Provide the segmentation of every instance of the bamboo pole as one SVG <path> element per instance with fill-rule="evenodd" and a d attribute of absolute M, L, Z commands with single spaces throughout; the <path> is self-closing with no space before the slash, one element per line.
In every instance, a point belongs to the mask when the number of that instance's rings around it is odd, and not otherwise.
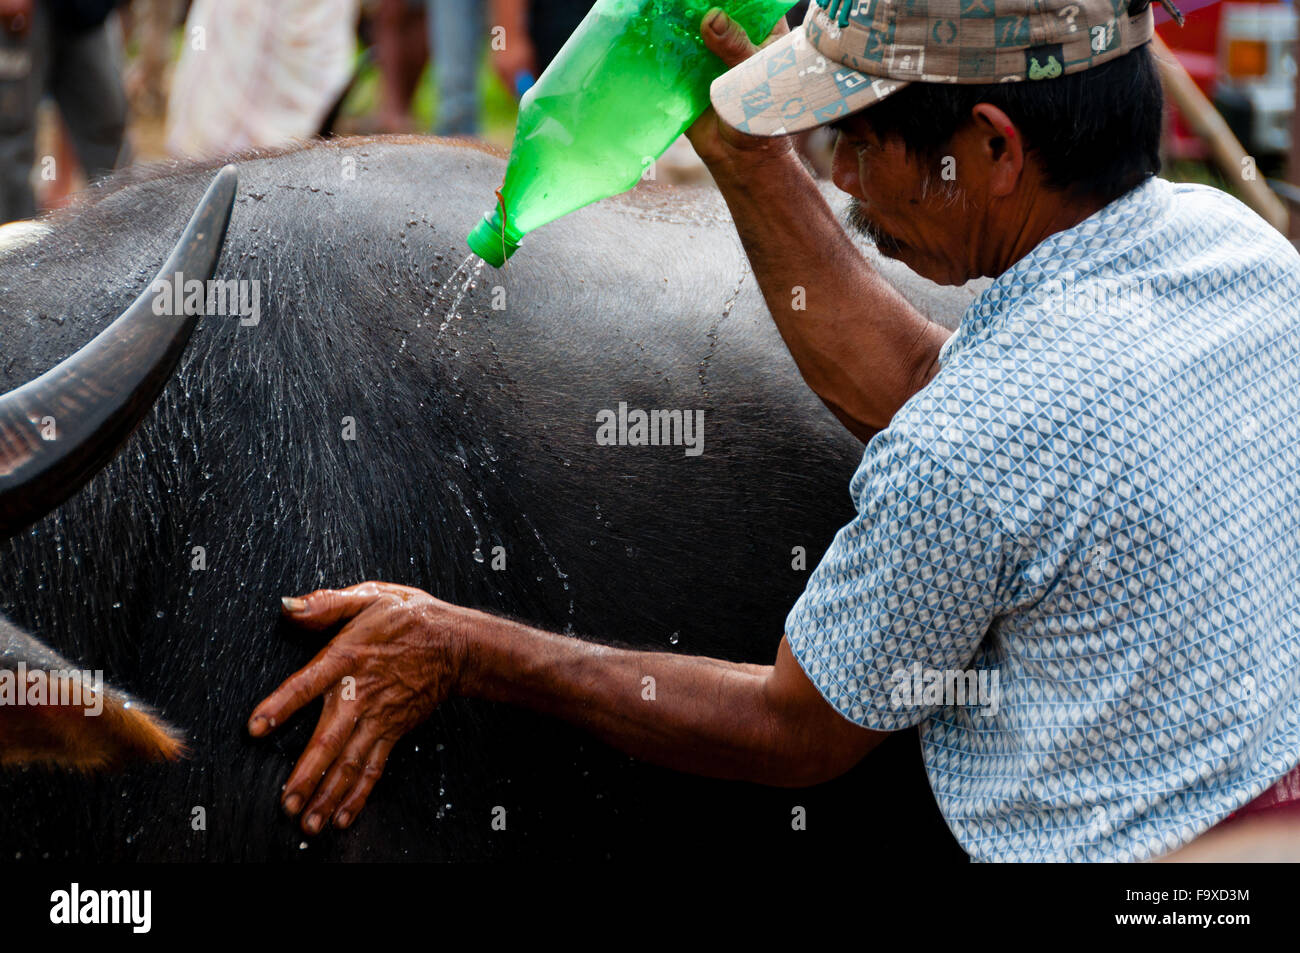
<path fill-rule="evenodd" d="M 1291 126 L 1291 151 L 1288 158 L 1288 179 L 1293 186 L 1300 187 L 1300 71 L 1297 71 L 1295 79 L 1295 95 Z M 1300 238 L 1300 215 L 1292 214 L 1290 218 L 1288 235 L 1293 239 Z M 1300 36 L 1298 36 L 1294 50 L 1296 62 L 1300 64 Z"/>
<path fill-rule="evenodd" d="M 1262 175 L 1256 172 L 1252 178 L 1244 175 L 1246 152 L 1223 118 L 1200 90 L 1186 70 L 1158 35 L 1153 35 L 1152 46 L 1166 93 L 1196 134 L 1208 144 L 1213 159 L 1225 176 L 1236 183 L 1246 203 L 1272 225 L 1285 233 L 1288 222 L 1288 213 L 1285 205 L 1268 187 Z"/>

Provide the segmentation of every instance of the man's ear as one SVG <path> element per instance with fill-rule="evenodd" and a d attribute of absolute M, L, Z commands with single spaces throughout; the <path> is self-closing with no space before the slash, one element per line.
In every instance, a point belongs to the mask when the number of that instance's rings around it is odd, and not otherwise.
<path fill-rule="evenodd" d="M 1005 197 L 1015 190 L 1024 172 L 1025 150 L 1022 136 L 1009 117 L 999 108 L 987 103 L 979 103 L 972 108 L 972 115 L 977 145 L 981 158 L 987 163 L 989 195 L 993 197 Z"/>

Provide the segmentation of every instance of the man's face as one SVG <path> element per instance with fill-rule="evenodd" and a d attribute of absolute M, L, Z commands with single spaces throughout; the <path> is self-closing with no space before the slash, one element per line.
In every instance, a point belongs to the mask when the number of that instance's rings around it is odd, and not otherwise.
<path fill-rule="evenodd" d="M 932 164 L 907 153 L 900 139 L 879 140 L 860 113 L 832 125 L 838 133 L 833 160 L 832 178 L 837 187 L 853 196 L 848 213 L 849 224 L 874 242 L 882 254 L 901 261 L 919 274 L 942 284 L 961 284 L 974 276 L 971 271 L 974 207 L 956 178 L 957 158 Z"/>

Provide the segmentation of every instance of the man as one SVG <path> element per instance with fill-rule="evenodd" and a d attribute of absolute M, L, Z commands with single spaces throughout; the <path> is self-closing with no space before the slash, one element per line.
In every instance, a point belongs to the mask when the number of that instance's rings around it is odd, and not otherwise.
<path fill-rule="evenodd" d="M 356 817 L 396 740 L 453 693 L 513 702 L 578 723 L 632 754 L 683 770 L 778 785 L 812 785 L 849 769 L 889 732 L 921 724 L 928 773 L 941 809 L 961 845 L 977 860 L 1146 860 L 1186 845 L 1271 788 L 1300 762 L 1300 533 L 1300 315 L 1300 257 L 1280 235 L 1224 193 L 1157 180 L 1161 95 L 1149 48 L 1153 17 L 1145 1 L 1105 0 L 861 2 L 822 0 L 799 28 L 756 53 L 726 19 L 705 18 L 704 39 L 733 69 L 713 84 L 713 105 L 690 132 L 728 202 L 772 314 L 807 381 L 850 429 L 870 441 L 851 487 L 860 515 L 840 532 L 787 620 L 786 636 L 771 667 L 619 650 L 565 638 L 443 603 L 420 591 L 376 582 L 284 601 L 289 616 L 313 628 L 344 627 L 322 653 L 254 711 L 249 730 L 262 736 L 316 695 L 326 696 L 319 729 L 285 787 L 284 806 L 312 832 Z M 838 127 L 834 182 L 856 198 L 850 218 L 888 254 L 941 283 L 995 276 L 952 335 L 922 319 L 866 265 L 782 136 L 829 121 Z M 640 705 L 637 689 L 645 672 L 657 678 L 657 705 Z M 342 703 L 333 686 L 355 675 L 357 701 Z"/>

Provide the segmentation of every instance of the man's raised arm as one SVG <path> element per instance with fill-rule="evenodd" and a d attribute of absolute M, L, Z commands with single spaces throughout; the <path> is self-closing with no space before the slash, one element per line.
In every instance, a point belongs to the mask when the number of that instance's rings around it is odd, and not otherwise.
<path fill-rule="evenodd" d="M 806 382 L 848 429 L 863 440 L 887 426 L 895 411 L 934 375 L 939 349 L 951 332 L 925 318 L 871 267 L 839 222 L 787 139 L 747 136 L 724 124 L 710 107 L 686 133 L 716 181 L 726 201 L 771 314 Z M 714 31 L 715 21 L 706 17 L 700 30 L 706 44 L 729 68 L 749 57 L 755 49 L 739 26 L 723 17 L 724 33 Z M 772 36 L 787 32 L 782 20 Z"/>

